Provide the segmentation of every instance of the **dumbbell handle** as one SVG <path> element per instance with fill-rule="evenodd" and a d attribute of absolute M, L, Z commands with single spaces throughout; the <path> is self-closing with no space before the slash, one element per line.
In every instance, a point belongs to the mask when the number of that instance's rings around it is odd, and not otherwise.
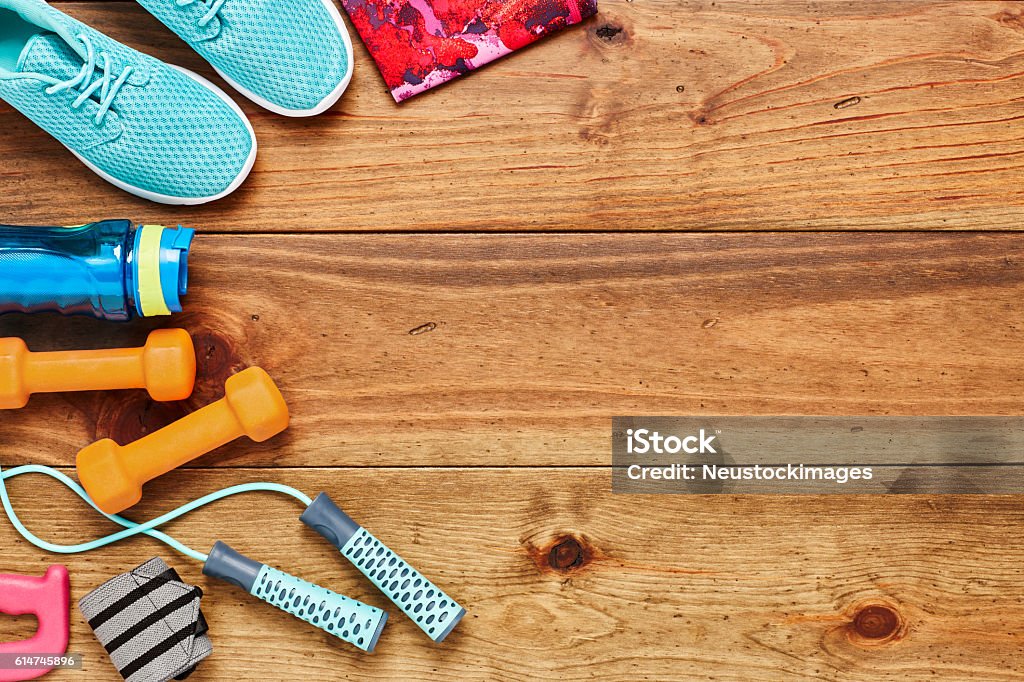
<path fill-rule="evenodd" d="M 126 468 L 134 472 L 137 479 L 142 482 L 154 479 L 188 462 L 245 434 L 244 429 L 226 398 L 222 398 L 136 441 L 120 447 L 120 455 Z"/>
<path fill-rule="evenodd" d="M 135 388 L 147 388 L 143 362 L 143 348 L 126 348 L 81 351 L 29 352 L 23 360 L 23 382 L 33 392 L 59 392 L 81 390 L 105 390 Z"/>
<path fill-rule="evenodd" d="M 204 574 L 221 579 L 244 589 L 254 596 L 363 650 L 372 653 L 387 620 L 387 613 L 382 610 L 336 593 L 330 590 L 303 580 L 275 568 L 248 558 L 221 542 L 217 542 L 211 551 L 203 569 Z"/>

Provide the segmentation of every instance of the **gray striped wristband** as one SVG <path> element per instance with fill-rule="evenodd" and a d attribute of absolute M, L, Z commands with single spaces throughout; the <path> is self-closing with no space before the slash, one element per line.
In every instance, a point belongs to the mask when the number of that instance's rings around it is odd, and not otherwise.
<path fill-rule="evenodd" d="M 111 578 L 79 601 L 80 610 L 115 666 L 127 682 L 166 682 L 172 679 L 182 679 L 192 672 L 197 664 L 212 653 L 212 645 L 206 633 L 208 628 L 200 610 L 201 589 L 182 583 L 176 572 L 159 558 L 153 558 L 129 572 Z"/>

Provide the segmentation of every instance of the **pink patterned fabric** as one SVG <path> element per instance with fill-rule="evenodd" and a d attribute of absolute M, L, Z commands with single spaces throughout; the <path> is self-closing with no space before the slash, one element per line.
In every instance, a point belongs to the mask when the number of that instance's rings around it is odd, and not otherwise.
<path fill-rule="evenodd" d="M 596 0 L 342 0 L 344 6 L 379 68 L 395 100 L 399 102 L 468 72 L 564 27 L 575 24 L 596 13 Z"/>

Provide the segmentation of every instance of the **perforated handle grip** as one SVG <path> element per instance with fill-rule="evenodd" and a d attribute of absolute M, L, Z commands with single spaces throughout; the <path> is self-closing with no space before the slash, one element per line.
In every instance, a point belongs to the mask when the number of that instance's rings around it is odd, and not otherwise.
<path fill-rule="evenodd" d="M 253 595 L 365 651 L 372 653 L 388 617 L 384 611 L 338 594 L 246 557 L 222 542 L 217 542 L 211 550 L 203 568 L 203 573 L 238 586 Z"/>
<path fill-rule="evenodd" d="M 300 519 L 327 539 L 435 642 L 442 642 L 466 614 L 465 609 L 374 536 L 341 511 L 325 493 L 320 493 Z"/>
<path fill-rule="evenodd" d="M 386 612 L 303 580 L 272 567 L 264 565 L 256 579 L 250 593 L 259 598 L 365 651 L 372 653 L 387 619 Z"/>
<path fill-rule="evenodd" d="M 341 553 L 365 575 L 434 641 L 441 643 L 454 628 L 466 613 L 465 609 L 365 529 L 361 528 L 342 549 Z"/>

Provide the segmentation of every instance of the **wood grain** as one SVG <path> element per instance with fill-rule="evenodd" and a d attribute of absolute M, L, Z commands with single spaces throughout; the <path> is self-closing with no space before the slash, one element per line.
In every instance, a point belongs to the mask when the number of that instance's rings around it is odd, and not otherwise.
<path fill-rule="evenodd" d="M 122 325 L 45 316 L 0 316 L 0 336 L 23 336 L 34 350 L 132 345 L 158 324 L 186 327 L 196 339 L 201 374 L 194 397 L 179 404 L 152 404 L 140 391 L 33 397 L 28 408 L 0 413 L 0 463 L 71 464 L 78 449 L 100 436 L 131 441 L 220 396 L 225 378 L 246 365 L 263 365 L 278 380 L 293 412 L 292 428 L 267 443 L 236 442 L 150 484 L 134 518 L 148 518 L 202 494 L 243 481 L 270 480 L 331 494 L 345 509 L 463 603 L 471 614 L 442 647 L 434 646 L 395 609 L 376 654 L 370 657 L 201 574 L 198 565 L 145 538 L 67 559 L 76 600 L 103 580 L 159 553 L 203 589 L 216 652 L 191 679 L 410 679 L 1021 680 L 1024 676 L 1021 499 L 1007 496 L 633 496 L 610 494 L 610 418 L 617 414 L 1020 414 L 1024 276 L 1021 83 L 1024 78 L 1024 6 L 1015 2 L 723 0 L 600 0 L 600 16 L 466 78 L 397 106 L 356 39 L 356 77 L 340 105 L 315 120 L 285 120 L 244 102 L 262 148 L 252 177 L 236 195 L 210 206 L 178 210 L 137 201 L 97 180 L 54 141 L 0 102 L 0 223 L 68 224 L 114 216 L 200 227 L 185 315 Z M 170 532 L 204 552 L 218 538 L 267 563 L 384 608 L 387 600 L 299 520 L 294 501 L 254 495 L 226 500 L 171 525 Z M 132 46 L 213 77 L 210 67 L 133 2 L 75 0 L 56 5 Z M 73 542 L 109 531 L 55 483 L 24 477 L 10 483 L 12 499 L 29 526 L 52 541 Z M 36 550 L 0 522 L 0 572 L 40 573 L 59 557 Z M 86 654 L 85 672 L 62 671 L 46 679 L 119 679 L 75 610 L 71 650 Z M 28 635 L 33 623 L 0 616 L 0 641 Z"/>
<path fill-rule="evenodd" d="M 229 586 L 200 576 L 199 566 L 145 539 L 71 560 L 75 600 L 105 578 L 159 553 L 205 591 L 203 607 L 211 624 L 216 654 L 197 671 L 195 679 L 552 679 L 891 680 L 976 679 L 1017 680 L 1024 678 L 1019 608 L 1023 600 L 1020 534 L 1006 532 L 1021 523 L 1024 506 L 1016 497 L 897 497 L 791 498 L 776 496 L 703 497 L 610 495 L 606 469 L 277 469 L 272 478 L 312 493 L 324 488 L 350 513 L 464 604 L 470 614 L 441 648 L 434 645 L 395 609 L 375 655 L 367 656 Z M 202 549 L 218 538 L 263 561 L 384 608 L 390 604 L 325 542 L 297 521 L 298 509 L 290 500 L 259 494 L 224 501 L 172 525 L 174 535 Z M 58 486 L 16 478 L 10 493 L 30 526 L 57 542 L 107 530 L 89 516 L 76 518 L 77 503 Z M 224 485 L 267 477 L 267 471 L 176 471 L 153 486 L 156 500 L 138 513 L 146 517 Z M 0 565 L 41 572 L 54 557 L 30 548 L 0 523 Z M 117 679 L 78 613 L 74 613 L 74 649 L 85 653 L 88 679 Z M 880 609 L 899 618 L 894 632 L 874 630 L 872 614 Z M 73 680 L 82 674 L 68 671 L 59 678 Z"/>
<path fill-rule="evenodd" d="M 9 460 L 70 464 L 79 447 L 103 436 L 127 443 L 222 395 L 224 379 L 245 366 L 261 365 L 277 378 L 292 408 L 292 428 L 263 445 L 240 441 L 198 461 L 202 465 L 608 465 L 611 416 L 625 414 L 1019 414 L 1024 388 L 1019 371 L 1024 283 L 1024 242 L 1015 234 L 814 234 L 723 235 L 289 236 L 205 236 L 197 240 L 186 313 L 164 321 L 190 330 L 198 346 L 200 381 L 193 398 L 181 404 L 152 404 L 142 391 L 34 396 L 27 409 L 6 412 L 0 442 Z M 141 345 L 152 323 L 122 326 L 82 319 L 10 316 L 0 318 L 0 336 L 21 335 L 34 350 Z"/>
<path fill-rule="evenodd" d="M 1018 229 L 1023 215 L 1021 85 L 1024 74 L 1024 8 L 1014 2 L 717 2 L 666 0 L 601 0 L 599 16 L 482 71 L 399 106 L 392 101 L 363 46 L 356 40 L 356 77 L 341 103 L 326 115 L 305 121 L 278 117 L 243 102 L 256 127 L 262 150 L 250 181 L 232 197 L 203 208 L 178 209 L 153 206 L 109 187 L 75 162 L 64 149 L 4 104 L 0 107 L 5 134 L 0 141 L 0 216 L 5 222 L 63 224 L 122 215 L 153 222 L 183 222 L 220 231 L 818 230 Z M 133 2 L 74 2 L 57 6 L 139 49 L 214 77 L 208 65 Z"/>

